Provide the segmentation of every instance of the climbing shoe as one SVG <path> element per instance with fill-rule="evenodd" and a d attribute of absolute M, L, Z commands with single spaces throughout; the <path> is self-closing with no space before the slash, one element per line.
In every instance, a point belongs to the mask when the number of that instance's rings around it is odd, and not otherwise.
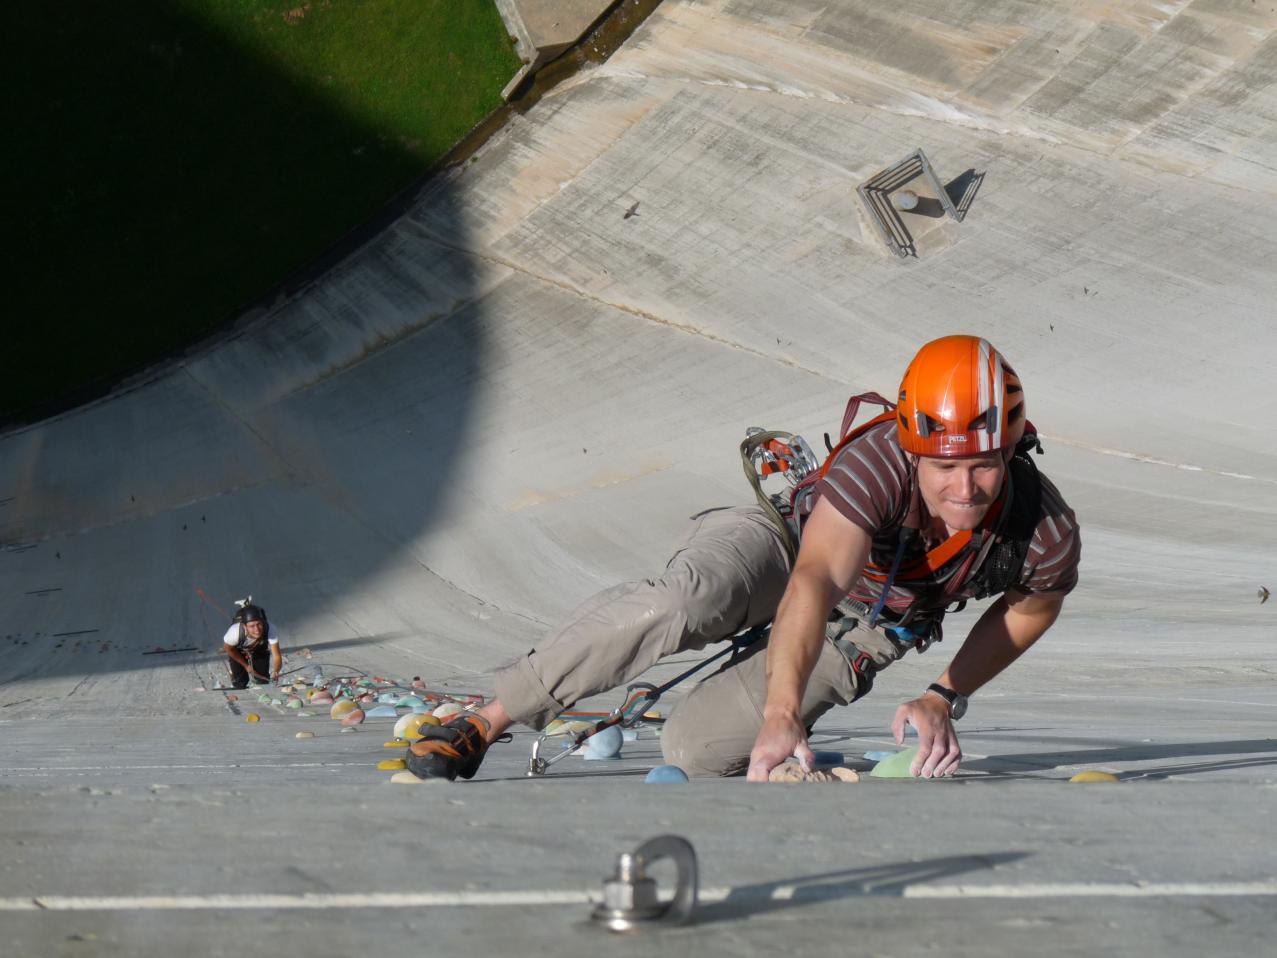
<path fill-rule="evenodd" d="M 423 725 L 419 730 L 424 737 L 409 747 L 405 760 L 407 769 L 421 779 L 444 778 L 451 782 L 459 776 L 468 780 L 476 774 L 488 747 L 486 740 L 489 725 L 486 720 L 474 713 L 463 713 L 441 726 Z M 499 737 L 496 741 L 509 741 L 512 737 L 507 734 Z"/>

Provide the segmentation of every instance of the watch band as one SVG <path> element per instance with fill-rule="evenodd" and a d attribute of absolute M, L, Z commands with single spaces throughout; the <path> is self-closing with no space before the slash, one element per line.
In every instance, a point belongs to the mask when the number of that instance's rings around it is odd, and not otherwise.
<path fill-rule="evenodd" d="M 959 696 L 957 692 L 938 683 L 933 683 L 928 686 L 928 691 L 933 692 L 945 699 L 951 709 Z"/>
<path fill-rule="evenodd" d="M 939 683 L 931 683 L 926 690 L 943 698 L 949 706 L 950 718 L 955 722 L 966 713 L 967 697 Z"/>

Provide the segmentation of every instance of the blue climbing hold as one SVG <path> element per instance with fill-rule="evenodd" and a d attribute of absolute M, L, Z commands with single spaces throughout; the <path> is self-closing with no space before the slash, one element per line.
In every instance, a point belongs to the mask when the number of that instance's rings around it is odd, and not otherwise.
<path fill-rule="evenodd" d="M 866 761 L 876 762 L 884 760 L 895 754 L 897 750 L 887 750 L 885 751 L 868 751 L 863 754 Z"/>
<path fill-rule="evenodd" d="M 815 766 L 839 766 L 843 765 L 845 760 L 843 752 L 833 751 L 822 751 L 818 750 L 813 753 Z"/>
<path fill-rule="evenodd" d="M 365 718 L 393 718 L 397 717 L 397 713 L 393 705 L 380 705 L 365 711 Z"/>
<path fill-rule="evenodd" d="M 685 783 L 689 781 L 687 774 L 678 765 L 660 765 L 651 769 L 645 778 L 645 784 L 662 784 Z"/>
<path fill-rule="evenodd" d="M 585 760 L 607 760 L 619 758 L 623 743 L 622 730 L 617 726 L 613 725 L 590 737 L 586 742 Z"/>

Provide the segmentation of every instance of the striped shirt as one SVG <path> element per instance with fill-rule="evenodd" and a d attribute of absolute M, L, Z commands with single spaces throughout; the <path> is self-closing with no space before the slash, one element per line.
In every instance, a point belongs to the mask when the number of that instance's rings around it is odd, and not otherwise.
<path fill-rule="evenodd" d="M 871 561 L 882 569 L 890 568 L 898 543 L 898 532 L 907 517 L 913 494 L 908 457 L 898 444 L 894 420 L 873 427 L 839 451 L 808 501 L 812 506 L 820 498 L 826 498 L 840 513 L 872 536 Z M 1040 473 L 1041 493 L 1039 519 L 1014 588 L 1027 594 L 1064 596 L 1077 584 L 1081 540 L 1075 516 L 1053 484 Z M 888 608 L 901 611 L 923 592 L 918 585 L 894 584 L 888 597 Z M 876 601 L 882 587 L 864 575 L 850 596 L 868 602 Z M 923 551 L 940 544 L 936 541 L 921 542 L 914 552 L 906 552 L 902 565 L 921 556 Z M 949 601 L 974 598 L 975 588 L 970 584 L 959 587 Z"/>

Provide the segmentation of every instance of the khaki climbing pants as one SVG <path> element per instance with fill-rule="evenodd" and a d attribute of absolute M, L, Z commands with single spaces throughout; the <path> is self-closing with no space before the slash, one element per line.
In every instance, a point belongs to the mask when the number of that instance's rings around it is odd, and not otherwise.
<path fill-rule="evenodd" d="M 539 729 L 577 701 L 631 682 L 662 658 L 732 638 L 738 631 L 771 621 L 787 584 L 791 564 L 779 532 L 760 507 L 748 506 L 709 510 L 698 515 L 660 577 L 624 583 L 599 593 L 574 610 L 566 624 L 541 645 L 495 675 L 496 696 L 514 720 Z M 690 691 L 669 716 L 661 737 L 666 760 L 693 775 L 731 775 L 743 771 L 761 724 L 766 691 L 766 642 L 760 642 L 734 657 Z M 834 705 L 847 705 L 867 691 L 874 673 L 912 648 L 861 622 L 843 619 L 843 636 L 826 640 L 802 701 L 802 720 L 809 727 Z"/>

